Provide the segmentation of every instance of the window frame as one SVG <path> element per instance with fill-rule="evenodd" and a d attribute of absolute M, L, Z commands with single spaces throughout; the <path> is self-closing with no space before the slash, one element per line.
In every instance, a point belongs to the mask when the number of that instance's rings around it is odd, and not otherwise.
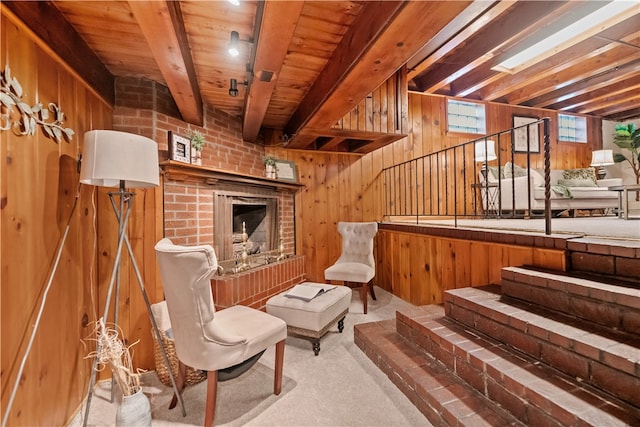
<path fill-rule="evenodd" d="M 453 98 L 446 98 L 446 125 L 447 133 L 475 135 L 486 135 L 487 129 L 487 112 L 486 103 L 482 102 L 457 99 Z M 481 109 L 481 114 L 467 114 L 455 113 L 457 117 L 475 118 L 477 124 L 481 119 L 483 127 L 482 128 L 471 126 L 464 127 L 460 125 L 453 125 L 457 128 L 451 129 L 452 123 L 450 114 L 452 102 L 459 104 L 466 104 L 466 107 L 470 107 L 474 109 L 476 113 Z M 471 129 L 477 129 L 478 131 L 474 131 Z M 464 113 L 469 113 L 468 111 Z"/>
<path fill-rule="evenodd" d="M 588 128 L 587 130 L 588 123 L 586 117 L 582 116 L 563 113 L 558 113 L 557 125 L 558 139 L 559 142 L 577 143 L 587 143 L 588 135 Z M 576 126 L 572 127 L 567 126 L 563 127 L 573 132 L 575 136 L 565 136 L 562 131 L 564 122 L 563 117 L 566 117 L 568 121 L 573 121 Z M 577 126 L 581 122 L 584 126 Z"/>

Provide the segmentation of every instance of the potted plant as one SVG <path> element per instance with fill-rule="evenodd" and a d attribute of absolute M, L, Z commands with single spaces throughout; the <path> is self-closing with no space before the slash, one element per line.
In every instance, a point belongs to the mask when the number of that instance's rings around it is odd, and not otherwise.
<path fill-rule="evenodd" d="M 95 332 L 96 351 L 89 353 L 86 358 L 96 358 L 97 366 L 103 369 L 107 367 L 111 369 L 113 377 L 122 392 L 122 401 L 118 406 L 116 413 L 116 426 L 151 426 L 151 410 L 149 400 L 143 392 L 140 382 L 140 374 L 133 369 L 132 360 L 130 349 L 135 343 L 129 346 L 125 346 L 119 337 L 119 331 L 115 328 L 107 327 L 102 318 L 96 324 Z"/>
<path fill-rule="evenodd" d="M 200 131 L 196 130 L 189 130 L 188 134 L 191 144 L 191 163 L 194 164 L 201 165 L 202 161 L 201 154 L 204 144 L 204 136 Z"/>
<path fill-rule="evenodd" d="M 619 124 L 615 126 L 614 138 L 613 142 L 619 147 L 630 151 L 630 156 L 628 157 L 621 153 L 614 153 L 614 162 L 618 163 L 628 161 L 635 175 L 636 180 L 636 184 L 640 184 L 640 129 L 635 129 L 635 125 L 632 123 L 627 124 Z M 640 194 L 636 193 L 636 201 L 640 200 Z"/>
<path fill-rule="evenodd" d="M 274 156 L 268 155 L 267 155 L 263 157 L 263 164 L 265 165 L 266 177 L 269 178 L 277 178 L 276 161 L 277 160 Z"/>

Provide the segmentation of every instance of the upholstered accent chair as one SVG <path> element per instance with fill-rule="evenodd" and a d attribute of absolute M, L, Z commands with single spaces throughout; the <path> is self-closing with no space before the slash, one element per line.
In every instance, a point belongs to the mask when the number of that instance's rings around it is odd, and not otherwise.
<path fill-rule="evenodd" d="M 178 389 L 181 393 L 184 386 L 184 374 L 187 365 L 207 372 L 207 393 L 204 425 L 209 426 L 214 423 L 217 389 L 220 372 L 226 372 L 242 365 L 245 361 L 254 359 L 270 346 L 275 345 L 274 394 L 278 395 L 281 391 L 283 369 L 284 347 L 287 331 L 286 323 L 282 320 L 261 311 L 244 306 L 233 306 L 216 312 L 210 284 L 210 277 L 216 272 L 218 265 L 214 250 L 210 245 L 190 246 L 178 246 L 166 238 L 159 241 L 155 247 L 175 344 L 176 351 L 180 364 L 177 382 Z M 174 407 L 177 399 L 174 395 Z"/>
<path fill-rule="evenodd" d="M 373 252 L 375 235 L 377 234 L 378 226 L 377 222 L 339 222 L 337 226 L 338 231 L 342 238 L 342 246 L 341 255 L 335 263 L 324 271 L 325 280 L 329 283 L 333 281 L 342 281 L 347 286 L 354 288 L 360 288 L 364 314 L 367 314 L 368 304 L 368 290 L 371 294 L 372 299 L 376 300 L 375 292 L 370 282 L 375 276 L 375 261 Z"/>

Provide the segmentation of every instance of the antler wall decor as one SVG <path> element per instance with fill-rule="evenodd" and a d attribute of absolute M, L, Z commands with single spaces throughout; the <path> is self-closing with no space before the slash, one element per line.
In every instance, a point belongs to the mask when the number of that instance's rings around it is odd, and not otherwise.
<path fill-rule="evenodd" d="M 16 135 L 35 135 L 37 125 L 41 126 L 45 135 L 58 143 L 64 138 L 68 142 L 71 140 L 75 132 L 70 128 L 66 128 L 62 126 L 64 122 L 64 114 L 58 106 L 54 103 L 49 103 L 47 108 L 43 108 L 43 104 L 37 103 L 32 106 L 22 101 L 23 95 L 23 91 L 22 87 L 16 78 L 11 76 L 8 64 L 4 71 L 0 73 L 0 102 L 4 110 L 0 115 L 0 130 L 4 131 L 12 129 Z M 13 106 L 17 109 L 20 117 L 12 121 L 12 115 L 14 111 Z M 53 113 L 54 119 L 52 122 L 46 122 L 49 118 L 49 112 Z"/>

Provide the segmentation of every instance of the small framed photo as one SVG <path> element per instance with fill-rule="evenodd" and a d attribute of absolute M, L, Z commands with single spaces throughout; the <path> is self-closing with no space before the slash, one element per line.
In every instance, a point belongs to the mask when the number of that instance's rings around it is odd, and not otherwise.
<path fill-rule="evenodd" d="M 513 131 L 513 138 L 514 152 L 521 152 L 540 153 L 539 125 L 537 124 L 527 127 L 522 127 Z M 538 121 L 539 117 L 529 116 L 521 116 L 513 115 L 513 126 L 514 128 L 522 126 Z M 528 144 L 527 137 L 529 138 L 529 146 Z M 529 131 L 527 136 L 527 129 Z"/>
<path fill-rule="evenodd" d="M 168 134 L 168 144 L 169 160 L 173 160 L 182 162 L 187 163 L 191 163 L 191 143 L 189 138 L 181 136 L 169 131 Z"/>
<path fill-rule="evenodd" d="M 277 179 L 282 180 L 298 183 L 296 166 L 294 162 L 285 160 L 276 160 L 276 173 Z"/>

